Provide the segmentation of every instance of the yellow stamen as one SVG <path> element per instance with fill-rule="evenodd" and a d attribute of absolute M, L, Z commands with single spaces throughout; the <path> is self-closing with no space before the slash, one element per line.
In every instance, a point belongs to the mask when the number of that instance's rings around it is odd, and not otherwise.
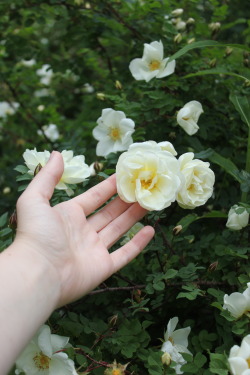
<path fill-rule="evenodd" d="M 112 370 L 112 375 L 121 375 L 121 371 L 119 369 L 116 369 Z"/>
<path fill-rule="evenodd" d="M 189 119 L 189 117 L 183 117 L 182 119 L 186 121 L 190 120 Z"/>
<path fill-rule="evenodd" d="M 158 70 L 160 67 L 160 63 L 161 65 L 160 61 L 154 60 L 149 63 L 149 67 L 150 71 Z"/>
<path fill-rule="evenodd" d="M 110 133 L 110 137 L 114 140 L 116 140 L 120 138 L 120 130 L 117 128 L 111 128 Z"/>
<path fill-rule="evenodd" d="M 149 187 L 150 187 L 152 183 L 152 179 L 147 179 L 149 180 L 141 180 L 141 187 L 144 189 L 149 189 Z"/>
<path fill-rule="evenodd" d="M 246 359 L 248 366 L 249 370 L 250 368 L 250 357 Z"/>
<path fill-rule="evenodd" d="M 34 356 L 33 359 L 37 368 L 40 370 L 44 370 L 49 368 L 50 363 L 51 359 L 47 356 L 41 352 L 40 353 Z"/>

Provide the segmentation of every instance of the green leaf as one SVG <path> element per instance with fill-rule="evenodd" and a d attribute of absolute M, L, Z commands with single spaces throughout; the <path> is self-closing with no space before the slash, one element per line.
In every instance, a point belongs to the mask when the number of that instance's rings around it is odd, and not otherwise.
<path fill-rule="evenodd" d="M 169 62 L 175 59 L 177 59 L 185 54 L 189 51 L 193 49 L 211 47 L 222 47 L 222 46 L 226 48 L 228 46 L 234 48 L 236 48 L 241 49 L 246 51 L 250 51 L 250 49 L 246 46 L 239 44 L 228 44 L 220 43 L 216 41 L 210 40 L 206 40 L 204 41 L 200 41 L 192 43 L 188 45 L 187 45 L 178 51 L 173 55 L 170 57 Z"/>
<path fill-rule="evenodd" d="M 229 97 L 229 98 L 234 105 L 236 110 L 238 111 L 240 115 L 243 122 L 245 122 L 250 128 L 250 106 L 247 97 L 239 96 L 231 94 Z"/>
<path fill-rule="evenodd" d="M 23 174 L 28 172 L 28 168 L 26 166 L 22 165 L 17 165 L 14 169 L 14 170 Z"/>
<path fill-rule="evenodd" d="M 184 76 L 181 78 L 188 78 L 196 76 L 200 76 L 214 74 L 220 75 L 220 74 L 233 76 L 237 78 L 243 79 L 245 81 L 249 81 L 250 79 L 250 75 L 244 75 L 231 72 L 230 72 L 226 70 L 217 68 L 218 69 L 213 69 L 203 70 L 196 73 L 192 73 Z"/>
<path fill-rule="evenodd" d="M 5 228 L 1 230 L 0 231 L 0 237 L 3 237 L 11 233 L 13 231 L 9 228 Z"/>
<path fill-rule="evenodd" d="M 181 225 L 182 227 L 182 234 L 189 226 L 189 225 L 198 219 L 198 215 L 193 213 L 194 214 L 189 214 L 181 219 L 177 224 L 177 225 Z"/>
<path fill-rule="evenodd" d="M 225 171 L 233 177 L 240 183 L 241 183 L 241 179 L 239 177 L 239 171 L 235 164 L 229 159 L 225 158 L 216 152 L 214 151 L 212 155 L 208 158 L 211 162 L 216 164 L 223 168 Z"/>
<path fill-rule="evenodd" d="M 7 224 L 8 216 L 8 212 L 5 213 L 0 216 L 0 227 L 2 227 Z"/>

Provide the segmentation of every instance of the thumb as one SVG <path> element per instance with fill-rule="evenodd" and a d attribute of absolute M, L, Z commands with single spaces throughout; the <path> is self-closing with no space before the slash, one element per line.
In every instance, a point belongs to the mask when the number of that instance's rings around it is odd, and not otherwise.
<path fill-rule="evenodd" d="M 33 196 L 37 194 L 41 196 L 47 201 L 52 197 L 55 187 L 59 181 L 63 173 L 64 169 L 64 162 L 61 153 L 57 151 L 53 151 L 48 162 L 39 172 L 34 178 L 29 185 L 25 191 L 25 195 L 28 194 Z"/>

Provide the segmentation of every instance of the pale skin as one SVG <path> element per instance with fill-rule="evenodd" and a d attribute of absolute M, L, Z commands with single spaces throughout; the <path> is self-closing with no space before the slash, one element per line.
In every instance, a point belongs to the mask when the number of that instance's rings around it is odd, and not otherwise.
<path fill-rule="evenodd" d="M 142 208 L 137 204 L 127 204 L 116 197 L 96 213 L 90 215 L 116 194 L 116 183 L 114 175 L 82 194 L 66 202 L 51 207 L 49 201 L 58 182 L 63 172 L 63 160 L 60 153 L 54 151 L 49 161 L 32 181 L 17 202 L 17 209 L 18 225 L 16 237 L 12 245 L 0 255 L 0 319 L 1 329 L 0 352 L 0 374 L 6 374 L 39 327 L 44 323 L 55 309 L 82 297 L 127 264 L 140 253 L 153 237 L 154 231 L 152 227 L 146 226 L 128 243 L 110 254 L 108 250 L 118 239 L 146 214 L 146 210 Z"/>

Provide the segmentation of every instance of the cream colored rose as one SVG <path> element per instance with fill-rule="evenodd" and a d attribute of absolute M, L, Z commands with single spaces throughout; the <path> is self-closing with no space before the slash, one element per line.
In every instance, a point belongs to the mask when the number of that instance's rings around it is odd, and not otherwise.
<path fill-rule="evenodd" d="M 215 180 L 215 176 L 213 171 L 209 167 L 209 163 L 197 159 L 193 159 L 194 155 L 192 152 L 183 154 L 179 159 L 181 172 L 183 175 L 185 180 L 181 187 L 180 191 L 178 192 L 177 199 L 178 204 L 183 208 L 191 209 L 204 204 L 211 196 L 213 192 L 213 187 Z"/>
<path fill-rule="evenodd" d="M 91 172 L 89 166 L 85 163 L 85 159 L 84 155 L 73 156 L 73 151 L 67 151 L 65 150 L 61 152 L 63 158 L 64 164 L 64 171 L 62 176 L 60 180 L 56 186 L 56 189 L 62 190 L 66 190 L 68 195 L 72 195 L 73 191 L 68 186 L 68 184 L 76 184 L 84 181 L 88 177 L 89 177 Z M 40 163 L 43 168 L 46 165 L 50 157 L 50 151 L 37 152 L 37 149 L 31 150 L 27 149 L 24 153 L 23 156 L 25 163 L 29 169 L 28 173 L 33 175 L 36 168 Z"/>
<path fill-rule="evenodd" d="M 117 185 L 118 195 L 126 202 L 137 202 L 143 207 L 148 210 L 161 210 L 169 206 L 176 199 L 176 195 L 181 185 L 181 175 L 179 169 L 179 162 L 170 152 L 163 150 L 161 146 L 152 140 L 147 142 L 132 144 L 127 152 L 125 152 L 120 156 L 116 167 Z"/>
<path fill-rule="evenodd" d="M 248 225 L 249 219 L 249 214 L 246 209 L 237 205 L 235 205 L 231 207 L 228 214 L 228 219 L 226 225 L 226 227 L 232 230 L 240 230 Z M 242 212 L 237 212 L 241 209 Z"/>

